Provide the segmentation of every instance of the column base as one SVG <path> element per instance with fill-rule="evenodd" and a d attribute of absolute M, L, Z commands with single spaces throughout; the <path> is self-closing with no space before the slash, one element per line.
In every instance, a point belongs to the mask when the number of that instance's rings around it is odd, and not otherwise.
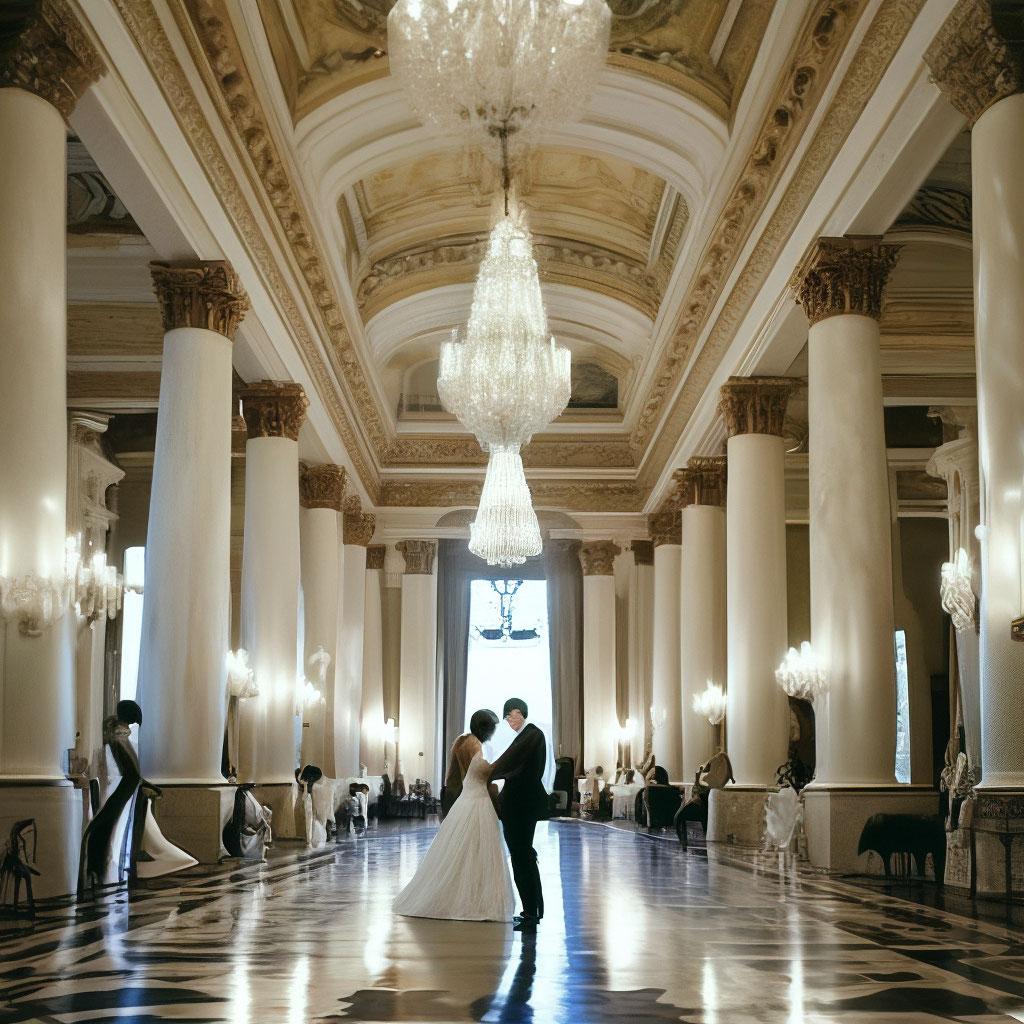
<path fill-rule="evenodd" d="M 192 856 L 202 864 L 215 864 L 228 855 L 223 845 L 222 832 L 233 814 L 235 785 L 161 784 L 162 795 L 152 803 L 153 814 L 162 833 L 166 839 Z"/>
<path fill-rule="evenodd" d="M 876 854 L 873 858 L 869 851 L 858 853 L 859 840 L 865 824 L 874 813 L 937 815 L 937 794 L 931 787 L 907 785 L 817 785 L 812 783 L 802 791 L 808 859 L 813 867 L 836 873 L 885 874 L 884 865 Z"/>
<path fill-rule="evenodd" d="M 260 804 L 269 808 L 272 813 L 271 827 L 274 840 L 304 838 L 304 832 L 300 832 L 299 825 L 296 816 L 296 800 L 299 794 L 298 783 L 284 783 L 258 784 L 251 791 Z"/>
<path fill-rule="evenodd" d="M 1024 898 L 1024 791 L 992 790 L 977 788 L 973 798 L 973 820 L 970 824 L 973 842 L 973 862 L 974 892 L 979 897 Z"/>
<path fill-rule="evenodd" d="M 83 827 L 82 820 L 82 795 L 68 780 L 36 781 L 5 780 L 0 780 L 0 845 L 5 845 L 16 822 L 32 818 L 36 823 L 35 866 L 40 872 L 38 876 L 32 876 L 32 892 L 35 899 L 73 894 L 76 890 Z M 21 888 L 19 908 L 27 906 L 25 885 Z M 32 835 L 27 833 L 29 857 L 34 853 Z"/>
<path fill-rule="evenodd" d="M 710 792 L 707 837 L 707 842 L 727 843 L 740 846 L 763 847 L 766 826 L 765 801 L 768 794 L 777 791 L 777 787 L 730 785 L 723 789 L 714 789 Z"/>

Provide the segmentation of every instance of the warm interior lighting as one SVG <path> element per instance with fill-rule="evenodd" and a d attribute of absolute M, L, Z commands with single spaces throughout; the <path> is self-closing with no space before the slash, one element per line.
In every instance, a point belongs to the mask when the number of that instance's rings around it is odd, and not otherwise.
<path fill-rule="evenodd" d="M 775 679 L 789 696 L 812 701 L 820 693 L 824 691 L 827 685 L 827 670 L 813 650 L 809 642 L 803 641 L 799 651 L 790 647 L 782 663 L 775 672 Z"/>
<path fill-rule="evenodd" d="M 720 686 L 708 681 L 704 693 L 694 694 L 692 700 L 692 707 L 693 711 L 707 718 L 710 724 L 717 725 L 723 721 L 726 715 L 727 707 L 727 696 Z"/>

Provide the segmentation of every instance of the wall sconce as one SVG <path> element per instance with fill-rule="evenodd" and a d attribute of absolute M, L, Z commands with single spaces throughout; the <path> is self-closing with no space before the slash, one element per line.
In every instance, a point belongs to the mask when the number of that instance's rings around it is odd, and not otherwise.
<path fill-rule="evenodd" d="M 710 724 L 717 726 L 724 721 L 727 709 L 727 696 L 720 686 L 708 681 L 704 693 L 694 694 L 692 700 L 692 710 L 697 713 L 707 718 Z"/>
<path fill-rule="evenodd" d="M 972 561 L 963 547 L 957 550 L 952 561 L 943 563 L 941 567 L 940 596 L 941 606 L 950 616 L 956 630 L 966 630 L 974 627 L 975 621 L 976 598 L 972 586 Z"/>
<path fill-rule="evenodd" d="M 776 680 L 788 696 L 812 701 L 827 688 L 828 677 L 827 670 L 813 650 L 809 642 L 803 641 L 799 651 L 790 647 L 781 665 L 775 672 Z"/>

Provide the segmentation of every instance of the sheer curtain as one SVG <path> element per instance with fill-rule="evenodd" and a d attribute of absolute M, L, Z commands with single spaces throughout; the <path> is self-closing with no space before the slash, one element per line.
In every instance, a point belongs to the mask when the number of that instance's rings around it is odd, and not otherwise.
<path fill-rule="evenodd" d="M 470 611 L 470 576 L 463 553 L 466 547 L 465 541 L 440 539 L 438 554 L 438 593 L 437 640 L 439 689 L 442 695 L 444 712 L 442 750 L 445 761 L 441 779 L 447 774 L 447 756 L 453 742 L 463 731 L 466 696 L 468 642 Z"/>
<path fill-rule="evenodd" d="M 555 756 L 572 757 L 578 771 L 582 750 L 582 686 L 583 588 L 582 571 L 578 555 L 580 545 L 578 541 L 552 541 L 547 542 L 545 549 L 550 640 L 550 652 L 553 699 L 553 743 Z"/>

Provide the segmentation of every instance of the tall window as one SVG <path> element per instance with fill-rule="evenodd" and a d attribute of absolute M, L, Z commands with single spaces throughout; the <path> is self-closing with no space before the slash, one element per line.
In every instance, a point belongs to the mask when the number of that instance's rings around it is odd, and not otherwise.
<path fill-rule="evenodd" d="M 123 597 L 121 632 L 120 671 L 120 700 L 136 700 L 141 636 L 143 600 L 142 586 L 144 582 L 145 547 L 139 546 L 126 549 L 124 556 L 124 570 L 125 591 Z"/>
<path fill-rule="evenodd" d="M 547 788 L 553 783 L 552 706 L 546 580 L 473 580 L 471 584 L 466 699 L 464 729 L 468 730 L 470 717 L 477 709 L 490 708 L 500 719 L 505 700 L 513 696 L 522 698 L 528 704 L 530 721 L 544 732 L 548 751 L 548 767 L 544 781 Z M 493 762 L 508 746 L 516 736 L 506 723 L 500 722 L 486 755 Z"/>

